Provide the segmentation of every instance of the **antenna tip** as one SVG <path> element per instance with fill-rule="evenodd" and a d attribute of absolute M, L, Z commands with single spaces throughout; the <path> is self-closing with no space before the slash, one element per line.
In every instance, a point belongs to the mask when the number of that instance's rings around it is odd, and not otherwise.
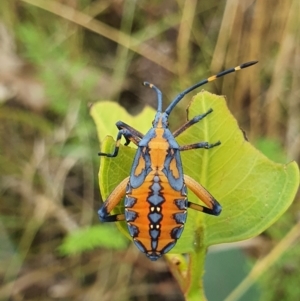
<path fill-rule="evenodd" d="M 147 87 L 153 88 L 153 84 L 150 83 L 146 81 L 142 83 L 144 84 L 143 85 Z"/>
<path fill-rule="evenodd" d="M 259 62 L 257 61 L 249 61 L 251 62 L 247 62 L 240 65 L 240 69 L 242 69 L 253 65 Z"/>

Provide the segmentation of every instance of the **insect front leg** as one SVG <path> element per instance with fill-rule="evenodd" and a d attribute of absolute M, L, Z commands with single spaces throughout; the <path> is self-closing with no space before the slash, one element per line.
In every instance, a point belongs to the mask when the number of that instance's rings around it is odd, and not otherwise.
<path fill-rule="evenodd" d="M 113 153 L 109 154 L 110 153 L 105 153 L 99 152 L 98 155 L 101 156 L 112 157 L 116 157 L 118 155 L 119 147 L 121 140 L 122 136 L 124 136 L 126 140 L 126 143 L 129 144 L 128 139 L 130 142 L 130 132 L 128 130 L 124 129 L 121 130 L 120 129 L 117 135 L 116 142 L 116 144 Z"/>
<path fill-rule="evenodd" d="M 210 108 L 206 113 L 199 115 L 195 116 L 195 117 L 188 121 L 184 124 L 178 129 L 174 132 L 173 133 L 174 138 L 178 136 L 183 132 L 193 125 L 198 122 L 204 118 L 209 114 L 213 112 L 214 111 Z"/>
<path fill-rule="evenodd" d="M 185 184 L 199 199 L 205 203 L 207 207 L 197 204 L 190 202 L 188 202 L 188 207 L 195 210 L 200 211 L 207 214 L 218 216 L 221 212 L 222 208 L 220 204 L 218 202 L 203 186 L 190 177 L 186 175 L 184 175 Z"/>
<path fill-rule="evenodd" d="M 145 136 L 142 133 L 125 123 L 121 121 L 118 121 L 116 124 L 117 128 L 120 130 L 124 129 L 128 130 L 131 134 L 131 136 L 125 137 L 126 141 L 125 146 L 129 145 L 130 142 L 132 142 L 136 145 L 138 145 L 139 141 Z"/>
<path fill-rule="evenodd" d="M 120 214 L 110 215 L 110 213 L 126 194 L 126 189 L 129 179 L 129 177 L 127 177 L 116 187 L 108 197 L 99 210 L 98 213 L 99 218 L 101 222 L 112 222 L 125 220 L 125 216 L 124 214 Z"/>
<path fill-rule="evenodd" d="M 101 156 L 112 157 L 116 157 L 118 154 L 120 144 L 122 136 L 124 137 L 126 141 L 125 143 L 126 147 L 131 142 L 132 142 L 137 145 L 138 145 L 139 141 L 143 138 L 143 134 L 126 124 L 121 121 L 120 121 L 116 123 L 116 124 L 119 130 L 118 135 L 117 133 L 116 144 L 113 153 L 109 154 L 107 153 L 103 153 L 99 152 L 98 155 Z"/>

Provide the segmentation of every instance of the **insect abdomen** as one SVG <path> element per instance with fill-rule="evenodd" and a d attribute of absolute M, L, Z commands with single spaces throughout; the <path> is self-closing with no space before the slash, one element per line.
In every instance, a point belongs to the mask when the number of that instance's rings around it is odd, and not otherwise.
<path fill-rule="evenodd" d="M 130 189 L 126 196 L 125 205 L 125 215 L 129 231 L 139 249 L 145 253 L 151 260 L 155 260 L 168 251 L 173 248 L 177 240 L 181 235 L 186 218 L 187 200 L 185 187 L 182 187 L 182 190 L 177 191 L 172 188 L 163 172 L 157 171 L 150 172 L 141 186 L 135 189 Z"/>

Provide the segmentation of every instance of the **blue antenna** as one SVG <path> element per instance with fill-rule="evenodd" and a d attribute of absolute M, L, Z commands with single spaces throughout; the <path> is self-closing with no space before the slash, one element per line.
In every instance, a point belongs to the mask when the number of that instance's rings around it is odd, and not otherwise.
<path fill-rule="evenodd" d="M 162 112 L 162 93 L 157 87 L 152 84 L 148 82 L 144 82 L 143 85 L 151 88 L 155 90 L 157 95 L 157 112 Z"/>

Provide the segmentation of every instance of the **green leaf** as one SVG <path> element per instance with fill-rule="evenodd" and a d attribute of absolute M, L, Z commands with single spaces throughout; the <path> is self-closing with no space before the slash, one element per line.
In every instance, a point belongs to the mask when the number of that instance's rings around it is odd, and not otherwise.
<path fill-rule="evenodd" d="M 63 243 L 60 245 L 59 250 L 63 255 L 76 254 L 80 253 L 87 250 L 92 250 L 96 247 L 103 247 L 113 249 L 125 249 L 128 245 L 127 241 L 124 237 L 120 235 L 116 228 L 109 225 L 99 225 L 86 228 L 75 231 L 66 237 Z"/>
<path fill-rule="evenodd" d="M 224 97 L 219 96 L 203 91 L 193 98 L 188 109 L 188 120 L 213 108 L 212 113 L 180 135 L 177 140 L 181 146 L 202 141 L 213 143 L 221 140 L 221 145 L 208 150 L 204 149 L 185 151 L 181 153 L 184 172 L 200 183 L 219 201 L 223 208 L 221 215 L 217 217 L 208 215 L 188 209 L 188 219 L 181 237 L 167 258 L 171 266 L 174 259 L 173 253 L 190 253 L 190 259 L 188 263 L 187 272 L 175 276 L 189 300 L 193 300 L 201 294 L 201 300 L 205 298 L 202 294 L 199 280 L 203 272 L 204 253 L 207 247 L 214 244 L 243 240 L 258 235 L 278 219 L 292 203 L 299 186 L 299 170 L 296 163 L 282 164 L 274 163 L 253 147 L 245 138 L 236 121 L 228 109 Z M 124 178 L 128 177 L 136 149 L 121 145 L 118 156 L 114 158 L 101 157 L 99 176 L 99 184 L 104 201 L 111 192 Z M 149 119 L 149 112 L 153 120 L 155 112 L 148 109 L 135 117 L 130 116 L 122 109 L 114 105 L 113 118 L 111 105 L 101 103 L 92 107 L 92 115 L 96 123 L 99 136 L 113 132 L 107 127 L 120 120 L 133 126 L 142 133 L 146 133 L 151 126 Z M 109 154 L 113 151 L 116 142 L 110 137 L 103 139 L 101 151 Z M 189 201 L 201 203 L 192 192 L 189 192 Z M 129 237 L 125 223 L 118 223 L 124 233 Z M 114 212 L 122 213 L 124 209 L 122 202 L 117 207 Z M 186 266 L 186 264 L 178 262 L 179 265 Z M 105 121 L 103 116 L 110 116 Z"/>
<path fill-rule="evenodd" d="M 180 144 L 186 144 L 200 140 L 208 141 L 212 143 L 220 140 L 222 145 L 209 150 L 193 150 L 188 153 L 181 153 L 185 172 L 208 189 L 223 206 L 223 211 L 219 217 L 204 216 L 204 223 L 205 227 L 203 244 L 207 246 L 219 243 L 243 240 L 258 235 L 278 219 L 292 203 L 299 186 L 299 170 L 296 163 L 282 164 L 274 163 L 253 147 L 245 138 L 236 121 L 227 108 L 224 97 L 211 94 L 207 92 L 200 92 L 193 100 L 189 108 L 189 119 L 202 112 L 206 112 L 209 108 L 213 108 L 213 113 L 196 125 L 188 130 L 179 140 Z"/>
<path fill-rule="evenodd" d="M 279 217 L 290 205 L 293 200 L 299 185 L 299 171 L 295 161 L 286 165 L 272 162 L 245 140 L 243 133 L 239 128 L 236 121 L 227 108 L 224 97 L 213 95 L 207 92 L 202 92 L 193 98 L 188 110 L 188 119 L 201 114 L 212 108 L 213 112 L 179 136 L 178 141 L 181 145 L 204 141 L 212 143 L 221 140 L 221 145 L 208 150 L 200 149 L 182 152 L 182 157 L 184 172 L 200 183 L 221 203 L 223 210 L 220 216 L 216 217 L 189 210 L 187 222 L 183 233 L 176 246 L 171 252 L 178 253 L 187 253 L 193 251 L 198 244 L 209 246 L 213 244 L 243 240 L 258 235 L 276 221 Z M 144 134 L 150 127 L 155 111 L 147 107 L 138 116 L 133 117 L 116 104 L 108 102 L 102 102 L 93 106 L 91 112 L 96 124 L 99 135 L 117 133 L 117 129 L 113 130 L 112 127 L 116 121 L 121 120 L 131 125 Z M 107 198 L 110 192 L 129 174 L 135 150 L 121 145 L 119 155 L 115 158 L 101 157 L 101 162 L 99 174 L 99 182 L 103 199 Z M 114 140 L 109 137 L 103 140 L 101 152 L 112 152 L 114 148 Z M 189 191 L 189 200 L 198 204 L 199 200 Z M 123 205 L 121 203 L 115 212 L 122 212 Z M 127 232 L 126 225 L 123 229 Z"/>

